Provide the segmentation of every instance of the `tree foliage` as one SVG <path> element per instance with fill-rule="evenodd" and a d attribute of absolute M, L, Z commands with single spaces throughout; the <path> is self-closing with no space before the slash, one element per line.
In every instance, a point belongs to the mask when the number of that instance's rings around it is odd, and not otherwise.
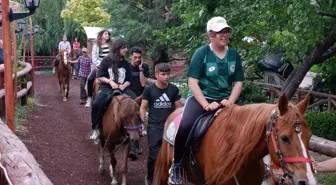
<path fill-rule="evenodd" d="M 104 7 L 107 7 L 108 13 L 112 15 L 113 18 L 110 25 L 114 30 L 112 34 L 115 36 L 123 36 L 127 41 L 130 47 L 136 45 L 146 48 L 147 54 L 153 58 L 157 57 L 160 53 L 161 50 L 165 50 L 165 45 L 159 42 L 159 38 L 152 34 L 154 30 L 161 30 L 165 29 L 167 25 L 167 21 L 165 21 L 164 12 L 165 14 L 165 8 L 164 8 L 167 3 L 165 0 L 109 0 L 111 1 L 106 1 Z"/>
<path fill-rule="evenodd" d="M 77 23 L 82 27 L 87 26 L 104 26 L 108 23 L 110 22 L 111 16 L 107 13 L 105 11 L 101 6 L 104 1 L 105 0 L 71 0 L 66 3 L 66 7 L 61 13 L 61 17 L 65 19 L 66 20 L 71 21 Z"/>

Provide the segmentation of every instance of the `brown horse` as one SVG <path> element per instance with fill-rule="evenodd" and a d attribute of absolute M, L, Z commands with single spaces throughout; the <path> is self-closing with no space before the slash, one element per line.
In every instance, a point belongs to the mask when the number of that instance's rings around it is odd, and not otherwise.
<path fill-rule="evenodd" d="M 262 158 L 269 153 L 273 162 L 282 168 L 285 173 L 291 180 L 294 185 L 317 185 L 312 169 L 308 151 L 308 144 L 311 134 L 311 132 L 303 115 L 307 108 L 309 101 L 308 95 L 296 106 L 288 102 L 287 96 L 283 95 L 279 97 L 279 104 L 254 104 L 242 106 L 233 105 L 225 108 L 219 113 L 203 138 L 195 157 L 198 163 L 207 185 L 261 185 L 265 170 Z M 173 159 L 173 147 L 164 140 L 156 162 L 153 185 L 163 185 L 168 183 L 168 171 Z M 199 177 L 193 174 L 189 164 L 190 158 L 187 154 L 183 162 L 186 179 L 196 185 L 203 184 Z M 166 123 L 165 129 L 174 117 L 183 110 L 179 109 L 170 115 Z"/>
<path fill-rule="evenodd" d="M 60 88 L 60 92 L 63 98 L 63 101 L 67 101 L 68 96 L 70 87 L 69 86 L 71 75 L 71 63 L 69 53 L 65 50 L 61 50 L 59 51 L 60 55 L 59 63 L 57 67 L 57 74 L 59 81 Z"/>
<path fill-rule="evenodd" d="M 139 122 L 139 107 L 137 103 L 128 96 L 121 95 L 119 96 L 115 96 L 112 100 L 103 116 L 102 123 L 102 127 L 100 137 L 100 142 L 99 151 L 100 155 L 99 159 L 100 163 L 99 167 L 99 171 L 102 175 L 105 171 L 103 166 L 104 162 L 104 152 L 105 148 L 107 148 L 111 157 L 110 166 L 110 175 L 112 179 L 111 185 L 117 185 L 118 183 L 116 179 L 116 166 L 117 160 L 116 160 L 114 152 L 120 148 L 122 153 L 122 164 L 121 168 L 122 174 L 122 185 L 126 185 L 127 164 L 129 152 L 131 146 L 131 142 L 137 142 L 140 138 L 138 130 L 143 126 Z"/>

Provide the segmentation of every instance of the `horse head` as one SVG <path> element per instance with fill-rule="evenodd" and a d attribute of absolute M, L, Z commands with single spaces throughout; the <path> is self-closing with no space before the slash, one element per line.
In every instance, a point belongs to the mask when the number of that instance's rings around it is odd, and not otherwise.
<path fill-rule="evenodd" d="M 284 172 L 283 179 L 289 177 L 294 185 L 316 185 L 317 183 L 316 179 L 315 179 L 311 160 L 309 156 L 308 149 L 309 140 L 312 134 L 306 121 L 304 115 L 309 103 L 309 93 L 301 102 L 296 105 L 294 105 L 288 101 L 286 95 L 280 95 L 276 110 L 273 111 L 267 127 L 267 133 L 268 149 L 272 160 L 276 165 L 281 167 Z"/>
<path fill-rule="evenodd" d="M 66 66 L 68 64 L 68 60 L 70 60 L 69 54 L 66 50 L 62 49 L 59 50 L 60 56 L 61 54 L 60 61 L 63 62 Z"/>
<path fill-rule="evenodd" d="M 139 133 L 139 129 L 141 128 L 143 123 L 141 121 L 139 115 L 139 105 L 131 98 L 127 96 L 121 95 L 123 96 L 115 96 L 114 100 L 115 99 L 119 106 L 118 107 L 118 116 L 121 122 L 122 127 L 125 129 L 127 135 L 130 139 L 131 143 L 131 148 L 134 143 L 139 141 L 140 137 Z"/>

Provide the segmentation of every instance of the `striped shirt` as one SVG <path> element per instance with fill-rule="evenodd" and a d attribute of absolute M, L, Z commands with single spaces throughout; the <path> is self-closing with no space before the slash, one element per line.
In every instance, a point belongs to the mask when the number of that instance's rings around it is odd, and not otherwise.
<path fill-rule="evenodd" d="M 104 44 L 100 47 L 96 44 L 94 44 L 92 51 L 92 60 L 94 65 L 98 67 L 99 67 L 100 64 L 104 57 L 108 56 L 109 52 L 109 46 L 108 44 Z"/>

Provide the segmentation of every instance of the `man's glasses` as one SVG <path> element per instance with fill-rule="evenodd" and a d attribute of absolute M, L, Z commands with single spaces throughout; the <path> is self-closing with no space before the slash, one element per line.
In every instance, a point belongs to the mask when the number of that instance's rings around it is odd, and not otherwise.
<path fill-rule="evenodd" d="M 230 29 L 224 29 L 218 32 L 212 32 L 221 37 L 222 37 L 226 34 L 230 34 L 231 30 L 230 32 Z"/>

